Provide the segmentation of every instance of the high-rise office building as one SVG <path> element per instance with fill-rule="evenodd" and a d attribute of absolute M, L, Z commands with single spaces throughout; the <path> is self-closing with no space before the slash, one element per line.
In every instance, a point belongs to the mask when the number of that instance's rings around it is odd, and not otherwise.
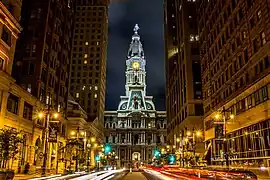
<path fill-rule="evenodd" d="M 25 88 L 29 92 L 45 103 L 56 110 L 66 113 L 68 99 L 69 79 L 70 63 L 72 40 L 73 12 L 71 0 L 50 0 L 44 1 L 28 0 L 24 0 L 22 5 L 21 20 L 22 32 L 17 43 L 14 65 L 13 76 L 18 84 Z"/>
<path fill-rule="evenodd" d="M 94 121 L 97 117 L 100 122 L 100 127 L 103 128 L 103 120 L 105 105 L 105 92 L 106 70 L 106 62 L 108 27 L 108 7 L 109 1 L 105 0 L 85 0 L 83 1 L 76 1 L 75 23 L 72 56 L 71 81 L 71 92 L 76 101 L 81 105 L 83 109 L 87 112 L 89 121 Z"/>
<path fill-rule="evenodd" d="M 202 94 L 199 49 L 199 38 L 197 28 L 196 4 L 195 1 L 185 0 L 166 0 L 164 6 L 165 16 L 165 42 L 166 88 L 166 106 L 168 122 L 168 140 L 172 144 L 178 144 L 176 141 L 179 138 L 183 140 L 186 136 L 192 132 L 203 130 L 203 121 L 202 116 L 203 112 L 202 103 Z M 183 145 L 183 143 L 179 144 Z"/>
<path fill-rule="evenodd" d="M 270 114 L 269 112 L 270 102 L 269 98 L 270 88 L 270 44 L 269 40 L 270 36 L 269 1 L 261 0 L 245 0 L 215 1 L 199 0 L 198 5 L 199 20 L 198 23 L 199 28 L 201 60 L 204 103 L 204 108 L 205 138 L 208 149 L 207 157 L 212 164 L 232 163 L 240 165 L 246 163 L 255 165 L 269 166 L 269 158 L 264 158 L 270 154 L 269 145 Z"/>

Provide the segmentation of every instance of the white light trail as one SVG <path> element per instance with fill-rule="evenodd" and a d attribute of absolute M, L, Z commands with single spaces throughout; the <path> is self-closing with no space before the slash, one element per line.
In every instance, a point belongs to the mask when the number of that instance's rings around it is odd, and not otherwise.
<path fill-rule="evenodd" d="M 115 175 L 114 174 L 110 176 L 104 179 L 104 180 L 108 180 L 114 177 Z"/>
<path fill-rule="evenodd" d="M 93 179 L 96 180 L 104 180 L 102 179 L 109 177 L 107 176 L 112 176 L 113 174 L 118 173 L 123 171 L 123 169 L 119 170 L 111 170 L 108 172 L 102 175 L 95 178 Z"/>
<path fill-rule="evenodd" d="M 102 174 L 106 173 L 108 171 L 101 171 L 99 172 L 93 173 L 83 176 L 72 179 L 75 180 L 86 180 L 93 179 L 99 175 Z"/>

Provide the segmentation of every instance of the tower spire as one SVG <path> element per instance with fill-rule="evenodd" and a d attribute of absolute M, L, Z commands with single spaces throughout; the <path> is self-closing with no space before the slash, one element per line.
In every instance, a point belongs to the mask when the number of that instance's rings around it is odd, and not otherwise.
<path fill-rule="evenodd" d="M 133 57 L 139 57 L 144 58 L 144 53 L 142 45 L 140 41 L 140 35 L 138 34 L 138 30 L 140 29 L 138 24 L 135 24 L 133 31 L 134 31 L 134 35 L 132 36 L 132 40 L 130 44 L 130 47 L 128 53 L 128 58 Z"/>

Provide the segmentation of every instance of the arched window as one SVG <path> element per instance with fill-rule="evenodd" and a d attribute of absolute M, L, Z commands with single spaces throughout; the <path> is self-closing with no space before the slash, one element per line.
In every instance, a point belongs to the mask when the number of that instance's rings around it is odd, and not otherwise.
<path fill-rule="evenodd" d="M 113 129 L 117 128 L 116 127 L 116 123 L 113 123 Z"/>
<path fill-rule="evenodd" d="M 106 123 L 105 126 L 106 129 L 110 128 L 108 127 L 108 123 Z"/>

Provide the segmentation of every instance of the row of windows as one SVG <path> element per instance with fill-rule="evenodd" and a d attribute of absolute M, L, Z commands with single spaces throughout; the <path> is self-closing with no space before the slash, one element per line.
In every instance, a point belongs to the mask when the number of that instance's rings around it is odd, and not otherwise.
<path fill-rule="evenodd" d="M 71 81 L 71 84 L 94 84 L 92 83 L 98 84 L 99 81 L 98 78 L 92 79 L 79 79 L 81 78 L 77 79 L 73 79 L 72 77 Z"/>
<path fill-rule="evenodd" d="M 218 92 L 218 90 L 214 91 L 212 91 L 216 93 L 214 94 L 219 94 L 219 96 L 215 97 L 212 102 L 212 108 L 221 102 L 225 101 L 224 100 L 232 95 L 232 92 L 235 92 L 247 86 L 248 84 L 253 82 L 266 72 L 267 72 L 270 67 L 270 57 L 268 56 L 265 57 L 265 58 L 258 62 L 257 63 L 253 68 L 245 73 L 241 74 L 241 76 L 232 84 L 227 88 L 221 88 L 224 86 L 220 86 L 220 88 Z M 210 91 L 206 92 L 204 97 L 206 97 L 210 96 L 212 92 L 209 92 Z M 208 105 L 205 110 L 205 112 L 208 112 L 210 109 L 210 105 Z M 219 92 L 219 91 L 221 91 L 223 92 Z"/>
<path fill-rule="evenodd" d="M 265 86 L 256 91 L 243 99 L 239 101 L 230 107 L 225 111 L 227 111 L 231 114 L 232 114 L 236 115 L 246 111 L 268 100 L 269 100 L 269 92 L 270 86 L 269 84 Z M 205 129 L 207 130 L 213 127 L 214 125 L 214 119 L 205 122 Z"/>
<path fill-rule="evenodd" d="M 88 22 L 76 22 L 76 28 L 83 27 L 91 27 L 94 28 L 92 27 L 100 28 L 104 26 L 102 26 L 103 22 L 98 21 L 100 22 L 94 22 L 92 19 L 88 18 L 89 20 L 86 21 Z M 89 28 L 88 31 L 86 30 L 88 32 L 89 32 Z"/>
<path fill-rule="evenodd" d="M 93 11 L 94 10 L 95 11 L 100 10 L 104 10 L 104 7 L 100 6 L 98 7 L 92 6 L 92 3 L 90 7 L 90 5 L 86 7 L 87 6 L 79 6 L 78 5 L 77 10 L 83 10 L 79 12 L 83 12 L 89 10 Z M 82 4 L 84 4 L 83 1 Z"/>
<path fill-rule="evenodd" d="M 76 16 L 91 16 L 89 17 L 97 16 L 99 17 L 103 16 L 104 12 L 105 11 L 95 11 L 89 10 L 91 11 L 78 11 L 76 12 Z"/>
<path fill-rule="evenodd" d="M 228 149 L 230 149 L 232 156 L 231 158 L 239 158 L 264 157 L 265 155 L 270 153 L 269 137 L 270 129 L 270 120 L 268 120 L 252 125 L 229 134 L 228 135 L 227 145 Z M 215 150 L 218 153 L 222 150 L 222 146 L 220 146 L 220 148 Z M 219 157 L 220 154 L 215 154 Z"/>

